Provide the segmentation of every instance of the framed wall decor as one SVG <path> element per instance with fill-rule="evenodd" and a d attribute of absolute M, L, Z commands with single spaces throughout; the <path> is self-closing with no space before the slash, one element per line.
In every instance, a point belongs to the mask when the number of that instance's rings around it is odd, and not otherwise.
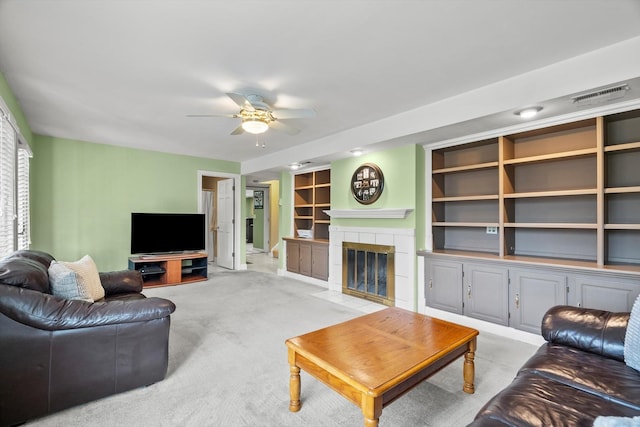
<path fill-rule="evenodd" d="M 264 192 L 261 190 L 256 190 L 258 191 L 254 191 L 254 209 L 263 209 L 264 207 Z"/>
<path fill-rule="evenodd" d="M 367 205 L 375 202 L 380 196 L 384 188 L 384 177 L 382 171 L 376 164 L 366 163 L 357 168 L 352 177 L 351 182 L 351 191 L 354 197 L 359 203 Z"/>

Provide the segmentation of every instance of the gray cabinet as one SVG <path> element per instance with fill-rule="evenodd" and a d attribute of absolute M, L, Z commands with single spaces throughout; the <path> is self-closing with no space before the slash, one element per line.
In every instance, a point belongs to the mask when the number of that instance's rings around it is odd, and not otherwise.
<path fill-rule="evenodd" d="M 628 279 L 582 275 L 573 275 L 569 277 L 569 285 L 572 290 L 573 297 L 569 304 L 587 308 L 593 308 L 617 312 L 630 312 L 637 297 L 640 292 L 640 279 Z"/>
<path fill-rule="evenodd" d="M 462 263 L 458 262 L 438 260 L 430 259 L 425 264 L 426 275 L 425 288 L 425 299 L 426 305 L 434 308 L 459 314 L 463 314 L 462 303 Z"/>
<path fill-rule="evenodd" d="M 553 274 L 535 270 L 515 269 L 509 271 L 510 285 L 510 326 L 533 333 L 540 334 L 542 317 L 550 307 L 567 304 L 567 276 L 562 274 Z"/>
<path fill-rule="evenodd" d="M 328 280 L 328 256 L 328 242 L 311 240 L 285 238 L 286 246 L 286 261 L 287 271 L 316 278 L 324 281 Z"/>
<path fill-rule="evenodd" d="M 318 279 L 323 280 L 328 280 L 328 259 L 329 255 L 328 248 L 328 244 L 321 244 L 317 243 L 312 245 L 312 251 L 311 258 L 312 262 L 311 269 L 311 276 Z"/>
<path fill-rule="evenodd" d="M 503 267 L 495 267 L 483 264 L 463 263 L 463 280 L 464 302 L 463 313 L 468 316 L 494 323 L 504 325 L 508 325 L 509 320 L 508 303 L 508 269 Z"/>
<path fill-rule="evenodd" d="M 605 271 L 580 267 L 561 266 L 542 263 L 532 258 L 530 262 L 516 262 L 504 259 L 496 260 L 487 257 L 457 256 L 426 252 L 419 252 L 425 259 L 425 302 L 426 306 L 533 333 L 539 335 L 542 318 L 548 309 L 557 305 L 570 305 L 619 312 L 630 312 L 640 292 L 640 275 L 634 271 L 626 273 Z"/>

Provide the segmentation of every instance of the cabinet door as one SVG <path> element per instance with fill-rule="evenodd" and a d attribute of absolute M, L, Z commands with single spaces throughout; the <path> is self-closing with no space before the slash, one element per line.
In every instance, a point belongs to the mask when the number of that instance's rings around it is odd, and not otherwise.
<path fill-rule="evenodd" d="M 312 270 L 312 244 L 309 242 L 300 242 L 299 247 L 299 273 L 304 275 L 311 276 Z"/>
<path fill-rule="evenodd" d="M 537 334 L 541 334 L 541 324 L 542 318 L 548 309 L 556 305 L 563 305 L 567 303 L 567 288 L 565 275 L 553 274 L 530 270 L 510 270 L 510 319 L 509 326 Z"/>
<path fill-rule="evenodd" d="M 318 279 L 323 280 L 328 280 L 328 245 L 320 244 L 313 244 L 312 249 L 312 255 L 311 276 Z"/>
<path fill-rule="evenodd" d="M 462 314 L 462 263 L 458 262 L 435 260 L 428 260 L 425 264 L 426 281 L 425 284 L 425 303 L 427 306 L 459 314 Z"/>
<path fill-rule="evenodd" d="M 615 279 L 577 275 L 568 277 L 572 296 L 570 303 L 579 307 L 592 308 L 616 312 L 630 312 L 637 297 L 640 292 L 640 283 L 636 280 Z"/>
<path fill-rule="evenodd" d="M 508 270 L 505 268 L 499 268 L 487 266 L 479 264 L 464 264 L 463 271 L 463 285 L 464 299 L 463 310 L 465 315 L 498 324 L 508 325 Z"/>
<path fill-rule="evenodd" d="M 286 240 L 286 256 L 287 270 L 291 272 L 298 273 L 300 272 L 300 246 L 299 242 L 294 241 L 290 240 Z"/>

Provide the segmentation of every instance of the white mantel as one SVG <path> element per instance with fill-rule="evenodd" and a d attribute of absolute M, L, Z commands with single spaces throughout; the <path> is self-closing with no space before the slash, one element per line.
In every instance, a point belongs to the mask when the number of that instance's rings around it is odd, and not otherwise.
<path fill-rule="evenodd" d="M 403 219 L 414 210 L 411 208 L 381 208 L 379 209 L 338 209 L 324 210 L 323 212 L 333 218 L 370 218 L 393 219 Z"/>

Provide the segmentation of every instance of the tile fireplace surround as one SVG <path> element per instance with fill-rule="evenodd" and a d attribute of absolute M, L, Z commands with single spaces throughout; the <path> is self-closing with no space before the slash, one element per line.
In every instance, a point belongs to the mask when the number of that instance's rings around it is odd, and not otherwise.
<path fill-rule="evenodd" d="M 412 311 L 416 303 L 416 294 L 414 290 L 416 262 L 415 229 L 393 228 L 377 228 L 332 226 L 328 229 L 330 234 L 329 257 L 329 278 L 328 282 L 329 290 L 342 292 L 342 242 L 362 243 L 395 246 L 395 306 Z"/>

